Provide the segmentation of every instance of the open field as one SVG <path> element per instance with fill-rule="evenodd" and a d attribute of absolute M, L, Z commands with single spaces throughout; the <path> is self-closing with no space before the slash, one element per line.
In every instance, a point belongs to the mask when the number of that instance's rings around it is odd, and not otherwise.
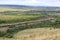
<path fill-rule="evenodd" d="M 9 10 L 13 11 L 14 10 L 15 11 L 19 9 L 8 8 L 0 7 L 0 12 L 7 11 L 11 11 Z"/>
<path fill-rule="evenodd" d="M 38 28 L 34 29 L 29 29 L 21 31 L 14 35 L 14 38 L 0 38 L 0 40 L 60 40 L 60 29 L 48 28 Z"/>
<path fill-rule="evenodd" d="M 7 7 L 0 7 L 0 12 L 9 11 L 25 11 L 36 10 L 41 10 L 43 9 L 35 8 L 17 8 L 11 7 L 13 8 Z"/>
<path fill-rule="evenodd" d="M 22 15 L 17 16 L 11 15 L 0 15 L 0 24 L 3 23 L 11 23 L 18 22 L 27 21 L 35 19 L 37 19 L 38 16 L 34 16 Z"/>
<path fill-rule="evenodd" d="M 60 29 L 53 29 L 53 27 L 50 31 L 50 28 L 38 28 L 36 29 L 28 29 L 20 32 L 15 35 L 15 38 L 18 39 L 20 38 L 22 40 L 29 40 L 27 39 L 32 40 L 60 40 L 60 30 L 59 32 Z M 18 36 L 19 35 L 21 36 Z"/>
<path fill-rule="evenodd" d="M 58 10 L 56 11 L 56 10 L 55 11 L 45 11 L 41 9 L 41 10 L 40 9 L 29 9 L 28 8 L 26 9 L 25 7 L 24 9 L 21 8 L 21 9 L 14 9 L 14 8 L 11 8 L 11 9 L 10 8 L 0 8 L 1 12 L 0 12 L 0 40 L 60 40 L 60 12 Z M 9 10 L 7 11 L 7 10 Z M 21 10 L 21 11 L 20 11 Z M 41 10 L 42 10 L 42 11 Z M 52 14 L 53 13 L 53 14 Z M 58 14 L 58 15 L 57 14 Z"/>
<path fill-rule="evenodd" d="M 0 12 L 7 11 L 31 11 L 27 9 L 21 9 L 11 8 L 7 7 L 3 8 L 5 7 L 0 7 Z"/>

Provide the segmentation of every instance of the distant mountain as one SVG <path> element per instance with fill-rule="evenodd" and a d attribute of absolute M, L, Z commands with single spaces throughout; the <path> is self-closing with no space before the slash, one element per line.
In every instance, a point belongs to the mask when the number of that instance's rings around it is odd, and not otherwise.
<path fill-rule="evenodd" d="M 16 8 L 32 8 L 32 6 L 20 5 L 0 5 L 0 7 L 5 7 Z"/>
<path fill-rule="evenodd" d="M 0 5 L 0 7 L 4 7 L 5 9 L 5 7 L 14 8 L 19 8 L 17 9 L 22 8 L 32 8 L 30 9 L 34 8 L 35 10 L 35 8 L 40 10 L 47 11 L 55 11 L 60 10 L 60 7 L 56 7 L 48 6 L 33 6 L 21 5 Z"/>
<path fill-rule="evenodd" d="M 60 7 L 56 7 L 50 6 L 33 6 L 21 5 L 0 5 L 0 7 L 7 7 L 18 8 L 60 8 Z"/>

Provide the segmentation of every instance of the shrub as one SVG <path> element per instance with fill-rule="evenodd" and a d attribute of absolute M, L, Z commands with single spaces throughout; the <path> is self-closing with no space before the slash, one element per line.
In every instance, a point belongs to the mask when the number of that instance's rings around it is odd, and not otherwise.
<path fill-rule="evenodd" d="M 1 31 L 0 32 L 0 37 L 3 37 L 6 33 Z"/>
<path fill-rule="evenodd" d="M 9 33 L 8 33 L 4 36 L 8 38 L 13 38 L 13 34 Z"/>

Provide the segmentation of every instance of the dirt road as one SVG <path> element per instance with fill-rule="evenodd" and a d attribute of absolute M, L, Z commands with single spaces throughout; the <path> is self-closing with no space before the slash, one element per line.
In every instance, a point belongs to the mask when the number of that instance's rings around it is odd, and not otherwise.
<path fill-rule="evenodd" d="M 14 27 L 19 25 L 20 26 L 28 24 L 37 23 L 48 20 L 54 20 L 54 18 L 47 18 L 45 19 L 41 19 L 29 21 L 21 22 L 16 23 L 12 24 L 5 24 L 0 26 L 1 27 Z"/>

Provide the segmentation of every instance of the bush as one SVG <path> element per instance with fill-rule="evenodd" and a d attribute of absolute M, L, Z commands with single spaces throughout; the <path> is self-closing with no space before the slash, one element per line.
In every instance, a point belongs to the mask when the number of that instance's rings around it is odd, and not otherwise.
<path fill-rule="evenodd" d="M 6 33 L 1 31 L 0 32 L 0 37 L 3 37 Z"/>
<path fill-rule="evenodd" d="M 13 38 L 13 34 L 9 33 L 8 33 L 4 36 L 8 38 Z"/>
<path fill-rule="evenodd" d="M 17 28 L 11 28 L 7 30 L 7 33 L 9 33 L 13 34 L 19 31 L 18 30 Z"/>

